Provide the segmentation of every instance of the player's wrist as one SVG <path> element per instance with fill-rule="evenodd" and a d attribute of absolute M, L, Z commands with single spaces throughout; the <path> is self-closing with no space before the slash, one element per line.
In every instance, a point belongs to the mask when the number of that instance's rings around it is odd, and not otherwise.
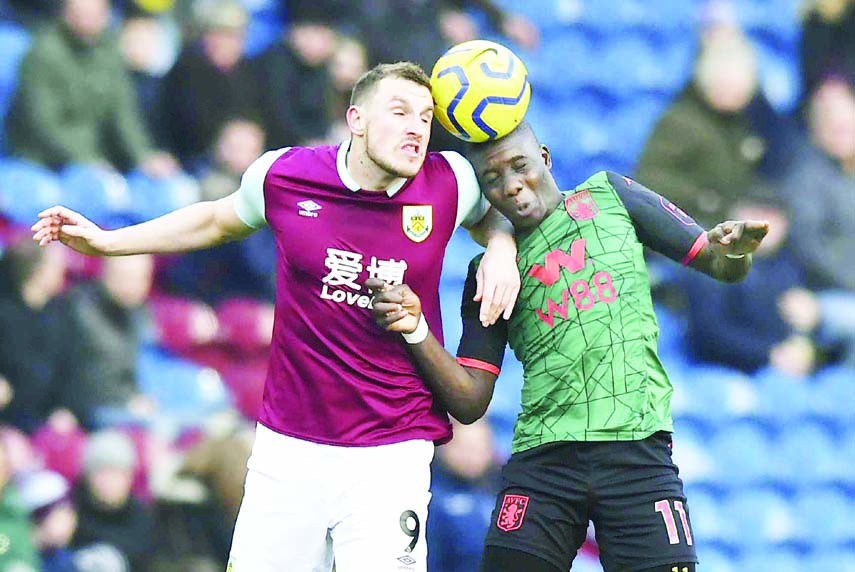
<path fill-rule="evenodd" d="M 416 327 L 412 332 L 402 332 L 402 336 L 407 343 L 413 345 L 423 342 L 428 337 L 429 329 L 423 313 L 421 313 Z"/>

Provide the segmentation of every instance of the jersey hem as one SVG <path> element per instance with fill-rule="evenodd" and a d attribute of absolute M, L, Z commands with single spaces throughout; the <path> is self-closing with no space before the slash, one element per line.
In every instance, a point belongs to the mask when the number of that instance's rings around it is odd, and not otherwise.
<path fill-rule="evenodd" d="M 441 445 L 450 441 L 452 437 L 450 429 L 446 434 L 441 436 L 417 435 L 395 437 L 367 442 L 360 442 L 344 441 L 311 437 L 291 431 L 284 430 L 273 425 L 272 423 L 259 419 L 258 423 L 272 431 L 293 438 L 309 442 L 325 445 L 354 448 L 388 445 L 410 441 L 416 441 L 420 440 L 433 442 L 436 445 Z"/>
<path fill-rule="evenodd" d="M 616 442 L 639 441 L 643 440 L 660 431 L 665 431 L 673 434 L 673 425 L 668 425 L 657 427 L 648 431 L 625 431 L 621 432 L 607 431 L 587 432 L 584 438 L 575 438 L 574 434 L 565 434 L 551 438 L 543 438 L 539 437 L 533 438 L 519 442 L 514 441 L 511 450 L 512 454 L 519 453 L 544 445 L 551 443 L 568 442 L 607 442 L 611 441 Z"/>

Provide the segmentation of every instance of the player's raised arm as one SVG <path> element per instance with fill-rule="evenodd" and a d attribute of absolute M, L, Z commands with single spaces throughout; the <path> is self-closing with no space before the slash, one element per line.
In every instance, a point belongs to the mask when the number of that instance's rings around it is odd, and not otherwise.
<path fill-rule="evenodd" d="M 744 279 L 751 267 L 753 253 L 768 232 L 768 221 L 726 221 L 706 232 L 690 216 L 668 200 L 633 180 L 610 172 L 606 176 L 622 200 L 631 218 L 639 239 L 643 244 L 672 259 L 723 282 L 737 282 Z"/>
<path fill-rule="evenodd" d="M 425 380 L 434 394 L 445 406 L 450 414 L 464 424 L 472 423 L 484 415 L 491 399 L 498 371 L 486 371 L 482 368 L 464 367 L 448 353 L 430 331 L 421 311 L 421 303 L 417 295 L 406 285 L 391 286 L 376 278 L 366 281 L 366 286 L 375 293 L 372 312 L 376 322 L 385 329 L 401 333 L 408 344 L 414 359 L 422 372 Z"/>
<path fill-rule="evenodd" d="M 177 210 L 152 220 L 135 225 L 113 230 L 103 230 L 79 213 L 61 206 L 52 207 L 39 214 L 39 221 L 32 226 L 33 238 L 43 246 L 55 241 L 59 241 L 84 254 L 98 256 L 110 256 L 146 253 L 175 253 L 205 248 L 247 236 L 255 230 L 243 222 L 236 212 L 236 193 L 216 201 L 200 202 Z"/>

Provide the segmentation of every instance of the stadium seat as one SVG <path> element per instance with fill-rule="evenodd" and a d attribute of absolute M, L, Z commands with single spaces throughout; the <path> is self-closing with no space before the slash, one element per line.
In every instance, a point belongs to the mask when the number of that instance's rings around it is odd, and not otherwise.
<path fill-rule="evenodd" d="M 696 547 L 698 558 L 701 564 L 703 572 L 742 572 L 736 568 L 734 562 L 733 551 L 725 549 L 705 541 L 699 533 L 695 537 L 699 539 Z M 693 512 L 693 528 L 695 518 Z"/>
<path fill-rule="evenodd" d="M 454 234 L 447 245 L 443 261 L 442 280 L 455 284 L 462 285 L 465 281 L 468 271 L 469 262 L 484 249 L 468 236 L 468 232 L 464 228 L 459 228 Z"/>
<path fill-rule="evenodd" d="M 153 318 L 157 332 L 156 338 L 159 344 L 170 351 L 180 355 L 189 349 L 212 342 L 218 333 L 218 320 L 212 309 L 203 303 L 185 298 L 170 296 L 159 295 L 148 300 L 148 307 Z M 249 324 L 245 324 L 244 328 L 250 331 Z M 208 321 L 199 323 L 205 317 Z"/>
<path fill-rule="evenodd" d="M 86 216 L 98 224 L 109 224 L 113 219 L 131 214 L 131 199 L 127 184 L 123 176 L 110 168 L 99 165 L 73 164 L 63 169 L 60 174 L 63 196 L 62 201 L 64 205 L 74 210 L 85 212 Z"/>
<path fill-rule="evenodd" d="M 759 548 L 749 549 L 739 558 L 735 562 L 737 570 L 758 570 L 780 572 L 806 572 L 810 569 L 803 568 L 803 560 L 797 550 L 788 548 L 778 548 L 780 547 L 768 548 Z"/>
<path fill-rule="evenodd" d="M 849 368 L 834 366 L 830 366 L 816 373 L 808 386 L 810 394 L 807 404 L 807 409 L 810 414 L 818 415 L 844 423 L 852 424 L 851 408 L 845 404 L 855 403 L 855 371 Z"/>
<path fill-rule="evenodd" d="M 216 317 L 219 324 L 221 341 L 237 351 L 250 353 L 261 351 L 266 351 L 270 344 L 270 334 L 264 332 L 261 328 L 268 325 L 272 327 L 268 320 L 271 316 L 272 306 L 265 302 L 247 298 L 231 298 L 220 303 L 216 308 Z"/>
<path fill-rule="evenodd" d="M 685 382 L 681 387 L 681 395 L 675 398 L 678 402 L 678 411 L 684 415 L 697 417 L 712 422 L 720 422 L 727 418 L 750 416 L 756 408 L 757 396 L 749 377 L 737 370 L 715 365 L 693 365 L 682 371 L 681 377 Z"/>
<path fill-rule="evenodd" d="M 731 522 L 722 511 L 721 501 L 720 497 L 704 487 L 686 487 L 686 494 L 690 511 L 691 525 L 693 536 L 705 544 L 715 544 L 719 546 L 731 546 L 738 543 L 739 538 Z M 704 562 L 705 567 L 709 564 Z"/>
<path fill-rule="evenodd" d="M 755 423 L 743 420 L 733 423 L 726 427 L 722 427 L 709 443 L 715 463 L 715 476 L 721 483 L 735 486 L 768 482 L 772 481 L 771 468 L 773 453 L 768 432 Z"/>
<path fill-rule="evenodd" d="M 830 549 L 820 548 L 813 551 L 805 556 L 803 560 L 804 564 L 803 570 L 812 571 L 855 572 L 855 548 L 834 548 Z"/>
<path fill-rule="evenodd" d="M 38 213 L 46 208 L 60 203 L 62 196 L 60 184 L 56 175 L 46 168 L 27 161 L 8 158 L 0 160 L 0 211 L 13 221 L 28 227 L 36 220 Z"/>
<path fill-rule="evenodd" d="M 814 488 L 806 487 L 801 489 L 794 499 L 792 504 L 794 512 L 797 516 L 797 533 L 800 540 L 813 547 L 829 547 L 855 542 L 855 505 L 844 491 L 831 487 Z M 805 469 L 810 470 L 810 465 L 805 462 Z"/>
<path fill-rule="evenodd" d="M 722 503 L 722 512 L 727 515 L 741 546 L 746 547 L 780 545 L 791 542 L 797 535 L 796 530 L 798 518 L 793 512 L 785 497 L 774 490 L 764 487 L 745 487 L 735 491 Z M 739 570 L 778 570 L 772 564 L 759 567 L 738 567 Z"/>
<path fill-rule="evenodd" d="M 825 424 L 809 420 L 797 420 L 784 424 L 781 432 L 773 442 L 774 460 L 770 465 L 771 474 L 780 482 L 803 486 L 811 483 L 833 481 L 837 474 L 839 452 L 833 434 Z"/>
<path fill-rule="evenodd" d="M 779 112 L 784 113 L 792 112 L 799 103 L 800 91 L 800 77 L 797 63 L 793 58 L 761 44 L 758 48 L 760 80 L 763 91 L 773 108 Z"/>
<path fill-rule="evenodd" d="M 762 418 L 781 422 L 794 419 L 809 414 L 812 400 L 812 391 L 806 379 L 788 376 L 770 368 L 755 373 L 754 379 L 758 395 L 762 395 L 762 399 L 758 400 L 756 414 Z"/>
<path fill-rule="evenodd" d="M 182 174 L 162 179 L 153 179 L 138 171 L 134 171 L 127 176 L 128 187 L 131 197 L 131 208 L 135 220 L 142 221 L 160 216 L 178 208 L 188 205 L 199 200 L 199 187 L 195 180 L 186 174 Z"/>
<path fill-rule="evenodd" d="M 138 361 L 138 384 L 142 392 L 154 400 L 158 405 L 158 415 L 169 418 L 177 428 L 197 425 L 209 414 L 229 408 L 231 399 L 218 373 L 210 368 L 204 368 L 173 356 L 158 348 L 145 347 L 140 350 Z"/>
<path fill-rule="evenodd" d="M 673 438 L 673 460 L 680 470 L 680 477 L 687 483 L 711 483 L 715 481 L 717 462 L 709 445 L 708 431 L 703 425 L 678 419 L 675 423 L 675 432 Z"/>

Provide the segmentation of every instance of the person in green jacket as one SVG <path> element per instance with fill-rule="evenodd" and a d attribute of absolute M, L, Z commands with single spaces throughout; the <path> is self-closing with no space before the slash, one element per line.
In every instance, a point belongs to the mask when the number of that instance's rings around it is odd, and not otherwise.
<path fill-rule="evenodd" d="M 8 138 L 12 155 L 56 168 L 72 163 L 107 163 L 121 170 L 139 167 L 151 176 L 165 176 L 177 171 L 177 164 L 170 155 L 155 151 L 142 121 L 135 94 L 115 39 L 109 31 L 110 0 L 65 0 L 61 17 L 35 34 L 32 48 L 22 62 L 16 99 L 10 114 Z"/>
<path fill-rule="evenodd" d="M 4 446 L 0 443 L 0 572 L 35 572 L 41 570 L 41 564 L 33 543 L 33 533 L 28 514 L 22 503 L 15 486 L 10 480 L 10 473 Z"/>

